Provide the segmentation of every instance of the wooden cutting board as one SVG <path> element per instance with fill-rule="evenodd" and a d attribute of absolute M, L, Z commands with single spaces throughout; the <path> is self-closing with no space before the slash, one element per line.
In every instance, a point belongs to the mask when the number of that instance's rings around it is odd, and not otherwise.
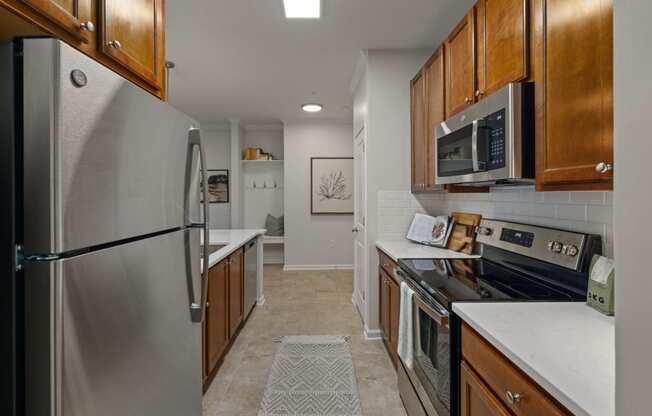
<path fill-rule="evenodd" d="M 475 243 L 476 231 L 480 224 L 482 218 L 481 214 L 465 213 L 456 212 L 451 215 L 455 222 L 447 246 L 448 249 L 467 254 L 471 254 Z"/>

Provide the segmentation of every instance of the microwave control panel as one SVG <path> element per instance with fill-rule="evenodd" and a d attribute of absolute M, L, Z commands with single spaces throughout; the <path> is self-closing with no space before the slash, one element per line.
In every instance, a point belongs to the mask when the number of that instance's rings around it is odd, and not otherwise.
<path fill-rule="evenodd" d="M 506 120 L 505 113 L 505 108 L 486 117 L 484 120 L 488 135 L 487 140 L 488 146 L 487 150 L 488 152 L 487 170 L 491 170 L 503 168 L 505 167 L 506 159 L 506 147 L 505 124 Z"/>

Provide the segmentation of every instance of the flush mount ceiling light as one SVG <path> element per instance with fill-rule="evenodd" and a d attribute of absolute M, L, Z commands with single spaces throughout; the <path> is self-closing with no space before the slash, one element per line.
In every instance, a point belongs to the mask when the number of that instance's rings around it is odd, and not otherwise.
<path fill-rule="evenodd" d="M 321 15 L 321 0 L 283 0 L 285 16 L 288 19 L 319 19 Z"/>
<path fill-rule="evenodd" d="M 314 113 L 322 111 L 323 107 L 321 104 L 315 103 L 306 103 L 301 106 L 302 110 L 309 113 Z"/>

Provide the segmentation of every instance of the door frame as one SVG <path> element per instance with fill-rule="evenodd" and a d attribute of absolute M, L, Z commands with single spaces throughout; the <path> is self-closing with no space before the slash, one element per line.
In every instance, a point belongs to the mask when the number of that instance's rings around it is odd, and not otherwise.
<path fill-rule="evenodd" d="M 362 315 L 364 314 L 367 296 L 367 279 L 368 257 L 366 224 L 367 212 L 366 189 L 367 185 L 366 176 L 366 127 L 364 124 L 360 130 L 354 138 L 354 208 L 354 214 L 353 229 L 354 237 L 353 241 L 354 259 L 354 287 L 352 297 L 352 301 Z"/>

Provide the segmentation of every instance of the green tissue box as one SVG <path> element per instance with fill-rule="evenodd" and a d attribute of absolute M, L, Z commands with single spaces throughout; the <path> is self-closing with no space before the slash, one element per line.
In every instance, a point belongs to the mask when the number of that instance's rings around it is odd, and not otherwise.
<path fill-rule="evenodd" d="M 613 316 L 615 311 L 614 286 L 615 274 L 614 261 L 603 256 L 595 255 L 592 260 L 590 268 L 587 301 L 588 305 L 602 313 L 609 316 Z"/>

